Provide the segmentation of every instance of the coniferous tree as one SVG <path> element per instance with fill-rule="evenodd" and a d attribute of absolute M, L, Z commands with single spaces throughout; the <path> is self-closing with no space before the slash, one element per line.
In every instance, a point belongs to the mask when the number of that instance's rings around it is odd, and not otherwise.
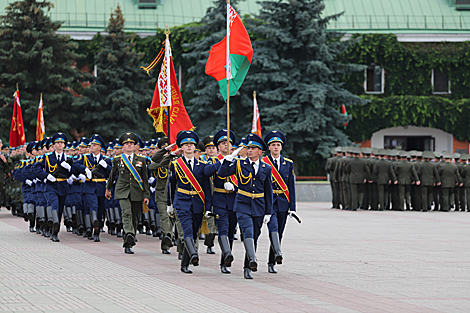
<path fill-rule="evenodd" d="M 43 93 L 46 135 L 51 135 L 58 131 L 70 133 L 75 126 L 79 112 L 73 108 L 73 103 L 77 100 L 71 92 L 82 92 L 82 86 L 80 82 L 88 81 L 92 76 L 80 71 L 74 64 L 81 56 L 75 53 L 76 43 L 72 42 L 68 36 L 55 33 L 61 26 L 60 22 L 52 22 L 47 13 L 53 5 L 46 1 L 24 0 L 11 3 L 5 9 L 6 14 L 0 17 L 0 137 L 8 139 L 13 109 L 13 94 L 18 83 L 27 142 L 35 139 L 36 120 L 40 94 Z"/>
<path fill-rule="evenodd" d="M 339 112 L 342 104 L 347 106 L 361 104 L 365 102 L 342 87 L 342 80 L 351 73 L 365 68 L 361 65 L 340 63 L 339 58 L 354 41 L 341 41 L 342 33 L 327 31 L 326 27 L 330 21 L 338 18 L 342 13 L 326 17 L 321 15 L 324 5 L 324 0 L 294 0 L 262 1 L 260 13 L 253 19 L 248 20 L 247 26 L 252 35 L 259 39 L 253 42 L 255 54 L 250 71 L 245 83 L 258 91 L 261 118 L 265 130 L 279 129 L 288 137 L 288 145 L 286 149 L 292 157 L 316 154 L 327 158 L 332 147 L 339 145 L 349 145 L 350 141 L 344 132 L 344 124 L 348 119 Z"/>
<path fill-rule="evenodd" d="M 196 130 L 201 138 L 214 133 L 218 130 L 227 127 L 226 112 L 227 114 L 226 104 L 220 93 L 217 82 L 211 77 L 205 74 L 205 67 L 211 46 L 222 40 L 226 34 L 226 1 L 214 1 L 213 7 L 208 9 L 199 26 L 190 27 L 190 30 L 203 38 L 193 43 L 188 44 L 183 46 L 191 50 L 182 57 L 192 60 L 193 64 L 188 70 L 188 74 L 189 78 L 186 85 L 186 89 L 184 93 L 190 100 L 185 102 L 186 108 Z M 250 91 L 242 86 L 237 95 L 230 98 L 230 109 L 231 129 L 236 133 L 238 138 L 243 137 L 251 131 L 251 120 Z M 231 4 L 235 9 L 241 15 L 237 8 L 237 0 L 232 0 Z M 248 75 L 252 72 L 250 68 Z"/>
<path fill-rule="evenodd" d="M 95 58 L 95 63 L 97 67 L 97 77 L 95 83 L 85 90 L 83 101 L 80 106 L 85 112 L 83 120 L 86 131 L 90 133 L 99 133 L 106 141 L 111 140 L 127 131 L 134 131 L 145 140 L 154 134 L 151 117 L 147 114 L 146 109 L 150 106 L 155 85 L 155 80 L 149 78 L 141 68 L 140 61 L 143 55 L 133 51 L 132 37 L 136 35 L 124 32 L 124 17 L 119 5 L 111 16 L 107 29 L 108 35 L 103 37 L 100 51 Z"/>

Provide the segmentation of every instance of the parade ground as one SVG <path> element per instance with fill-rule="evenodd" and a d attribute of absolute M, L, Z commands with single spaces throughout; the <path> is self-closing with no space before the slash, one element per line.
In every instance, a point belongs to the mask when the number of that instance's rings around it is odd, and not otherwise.
<path fill-rule="evenodd" d="M 189 267 L 194 271 L 193 275 L 181 273 L 175 246 L 171 255 L 162 255 L 159 239 L 139 234 L 134 256 L 123 254 L 122 239 L 103 233 L 99 244 L 66 232 L 64 226 L 59 234 L 60 242 L 55 243 L 28 230 L 28 224 L 2 207 L 0 214 L 0 311 L 79 312 L 289 312 L 470 312 L 470 213 L 450 212 L 343 211 L 330 208 L 330 204 L 325 202 L 298 202 L 298 211 L 302 224 L 289 218 L 282 244 L 284 264 L 276 266 L 278 274 L 267 273 L 268 237 L 265 225 L 258 246 L 258 272 L 253 273 L 254 280 L 244 280 L 242 268 L 243 243 L 239 240 L 234 243 L 234 260 L 231 275 L 222 274 L 219 269 L 220 249 L 215 246 L 216 255 L 206 254 L 204 245 L 200 244 L 200 267 Z"/>

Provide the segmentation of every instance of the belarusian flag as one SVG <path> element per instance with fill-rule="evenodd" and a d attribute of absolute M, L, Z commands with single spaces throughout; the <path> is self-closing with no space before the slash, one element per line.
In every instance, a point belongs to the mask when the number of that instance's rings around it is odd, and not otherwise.
<path fill-rule="evenodd" d="M 39 103 L 37 119 L 36 136 L 36 141 L 39 141 L 44 139 L 45 131 L 45 126 L 43 112 L 43 107 L 42 92 L 41 94 L 40 103 Z"/>
<path fill-rule="evenodd" d="M 256 92 L 253 93 L 254 99 L 254 108 L 253 113 L 252 128 L 251 133 L 257 134 L 258 136 L 262 137 L 261 127 L 259 111 L 256 98 Z"/>
<path fill-rule="evenodd" d="M 252 61 L 253 50 L 249 36 L 237 12 L 227 3 L 227 34 L 222 41 L 212 46 L 209 52 L 209 57 L 206 64 L 205 73 L 215 78 L 219 85 L 220 91 L 225 101 L 227 100 L 227 80 L 229 80 L 229 95 L 234 96 L 242 84 L 246 76 Z"/>
<path fill-rule="evenodd" d="M 344 104 L 342 104 L 341 108 L 341 112 L 344 116 L 348 116 L 348 114 L 346 108 Z M 346 128 L 348 124 L 346 121 L 344 124 L 345 129 Z"/>

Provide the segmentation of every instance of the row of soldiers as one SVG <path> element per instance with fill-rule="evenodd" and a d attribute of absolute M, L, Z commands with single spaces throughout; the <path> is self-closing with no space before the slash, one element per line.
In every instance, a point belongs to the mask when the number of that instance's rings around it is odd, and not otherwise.
<path fill-rule="evenodd" d="M 129 234 L 137 230 L 126 224 L 127 213 L 123 211 L 115 196 L 117 186 L 113 185 L 123 173 L 121 167 L 112 178 L 113 182 L 107 181 L 113 169 L 123 153 L 124 135 L 107 145 L 98 133 L 89 138 L 84 137 L 76 142 L 69 142 L 65 133 L 58 133 L 41 141 L 31 142 L 9 156 L 0 157 L 8 166 L 5 173 L 9 173 L 12 163 L 16 163 L 15 169 L 11 173 L 12 181 L 16 182 L 23 198 L 15 202 L 14 208 L 15 214 L 24 218 L 29 224 L 29 230 L 49 238 L 54 242 L 61 241 L 58 237 L 63 215 L 63 222 L 67 231 L 98 242 L 106 224 L 109 234 L 124 238 L 125 253 L 133 254 L 132 246 L 127 239 Z M 173 205 L 173 197 L 180 192 L 178 188 L 170 192 L 169 178 L 177 174 L 169 172 L 172 163 L 182 155 L 182 148 L 172 152 L 175 144 L 170 145 L 167 137 L 145 143 L 135 134 L 135 167 L 146 166 L 145 182 L 141 186 L 148 186 L 150 195 L 145 203 L 140 203 L 137 228 L 141 232 L 161 239 L 162 254 L 171 254 L 170 249 L 173 245 L 177 245 L 178 257 L 184 261 L 185 246 L 183 240 L 184 228 L 174 210 L 169 210 Z M 285 186 L 274 181 L 270 191 L 274 201 L 269 209 L 271 222 L 267 220 L 272 245 L 269 256 L 268 269 L 270 273 L 276 273 L 275 264 L 281 264 L 280 241 L 285 226 L 287 213 L 295 211 L 295 194 L 293 164 L 289 159 L 285 159 L 279 154 L 286 141 L 282 133 L 273 130 L 264 138 L 269 144 L 263 142 L 264 147 L 261 151 L 268 150 L 268 146 L 273 147 L 275 158 L 271 160 L 279 170 L 275 171 L 289 183 Z M 234 201 L 238 188 L 231 178 L 222 178 L 215 172 L 207 175 L 211 183 L 211 193 L 217 194 L 222 193 L 223 197 L 213 196 L 214 201 L 209 202 L 211 210 L 225 210 L 230 213 L 223 218 L 221 212 L 205 215 L 203 225 L 208 225 L 204 242 L 207 247 L 207 253 L 215 253 L 213 249 L 215 236 L 219 234 L 219 243 L 223 252 L 227 247 L 220 239 L 220 226 L 229 229 L 227 235 L 230 249 L 235 238 L 237 220 L 233 211 Z M 231 150 L 227 149 L 227 130 L 221 130 L 216 134 L 196 143 L 195 156 L 200 162 L 214 164 L 223 162 L 224 157 L 235 151 L 237 155 L 236 159 L 246 159 L 249 143 L 245 137 L 238 142 L 233 133 L 230 134 Z M 221 253 L 221 273 L 229 273 L 230 262 L 225 262 L 227 253 Z M 222 188 L 214 185 L 218 179 L 222 179 Z M 279 211 L 280 206 L 280 224 L 274 211 Z M 185 263 L 183 272 L 187 273 L 191 272 Z M 231 215 L 230 223 L 222 224 Z M 252 278 L 251 274 L 247 275 L 245 270 L 245 278 Z M 268 156 L 261 163 L 265 166 Z M 288 201 L 289 193 L 293 199 Z"/>
<path fill-rule="evenodd" d="M 425 212 L 430 210 L 447 212 L 451 210 L 458 211 L 470 211 L 470 167 L 468 154 L 451 153 L 444 151 L 440 153 L 428 151 L 406 151 L 371 148 L 347 147 L 337 147 L 331 150 L 332 156 L 327 160 L 326 169 L 329 177 L 332 193 L 332 208 L 355 211 L 359 209 L 368 210 L 413 210 Z"/>

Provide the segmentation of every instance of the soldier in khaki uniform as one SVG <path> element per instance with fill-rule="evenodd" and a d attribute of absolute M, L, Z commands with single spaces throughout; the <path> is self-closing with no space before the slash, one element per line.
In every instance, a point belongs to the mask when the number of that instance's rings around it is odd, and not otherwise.
<path fill-rule="evenodd" d="M 405 210 L 404 205 L 406 201 L 406 207 L 410 210 L 410 192 L 411 182 L 414 181 L 418 186 L 420 183 L 419 178 L 415 169 L 412 163 L 407 160 L 409 154 L 403 151 L 399 155 L 402 161 L 397 161 L 394 167 L 398 182 L 398 207 L 395 209 L 403 211 Z"/>
<path fill-rule="evenodd" d="M 470 164 L 467 164 L 468 158 L 469 160 L 469 156 L 468 154 L 464 154 L 462 155 L 461 156 L 461 160 L 464 164 L 462 168 L 461 174 L 464 184 L 465 191 L 466 195 L 466 202 L 465 204 L 465 200 L 462 205 L 462 211 L 465 212 L 467 208 L 467 211 L 470 211 L 469 204 L 470 206 Z"/>
<path fill-rule="evenodd" d="M 333 148 L 331 151 L 332 155 L 333 156 L 327 159 L 327 163 L 325 168 L 327 173 L 329 174 L 329 178 L 332 192 L 332 208 L 338 209 L 340 205 L 340 199 L 339 182 L 335 181 L 335 173 L 337 161 L 341 159 L 341 149 L 342 148 L 338 147 L 337 148 Z"/>
<path fill-rule="evenodd" d="M 379 201 L 379 210 L 383 211 L 387 205 L 386 201 L 389 199 L 387 186 L 392 183 L 397 185 L 397 180 L 391 164 L 385 157 L 386 153 L 385 149 L 380 149 L 378 152 L 380 159 L 375 162 L 374 167 L 374 174 L 377 178 L 378 189 Z"/>
<path fill-rule="evenodd" d="M 369 169 L 365 160 L 358 157 L 361 153 L 360 148 L 355 147 L 351 149 L 352 153 L 352 156 L 346 166 L 345 171 L 349 175 L 349 179 L 351 191 L 351 210 L 356 211 L 362 203 L 363 197 L 363 189 L 364 185 L 370 178 L 370 173 Z"/>
<path fill-rule="evenodd" d="M 421 194 L 421 211 L 426 212 L 429 210 L 431 205 L 432 189 L 435 185 L 440 186 L 441 184 L 437 168 L 430 160 L 434 157 L 433 153 L 429 151 L 423 151 L 422 156 L 423 160 L 416 169 L 421 182 L 420 186 Z"/>
<path fill-rule="evenodd" d="M 453 189 L 457 186 L 463 186 L 462 180 L 457 167 L 455 164 L 451 163 L 452 159 L 452 155 L 447 152 L 442 155 L 446 163 L 439 165 L 438 172 L 440 177 L 442 194 L 442 207 L 441 211 L 448 212 L 450 207 L 451 201 L 449 198 L 452 189 Z M 457 179 L 457 184 L 455 183 Z"/>
<path fill-rule="evenodd" d="M 138 141 L 137 136 L 133 133 L 129 132 L 123 134 L 118 141 L 122 146 L 123 154 L 113 159 L 113 166 L 106 187 L 106 196 L 109 200 L 111 196 L 111 187 L 116 183 L 115 192 L 115 199 L 119 200 L 122 211 L 123 224 L 125 233 L 123 246 L 126 254 L 133 254 L 132 246 L 135 246 L 135 238 L 139 216 L 142 206 L 142 202 L 149 204 L 150 191 L 145 157 L 134 153 L 135 145 Z"/>

